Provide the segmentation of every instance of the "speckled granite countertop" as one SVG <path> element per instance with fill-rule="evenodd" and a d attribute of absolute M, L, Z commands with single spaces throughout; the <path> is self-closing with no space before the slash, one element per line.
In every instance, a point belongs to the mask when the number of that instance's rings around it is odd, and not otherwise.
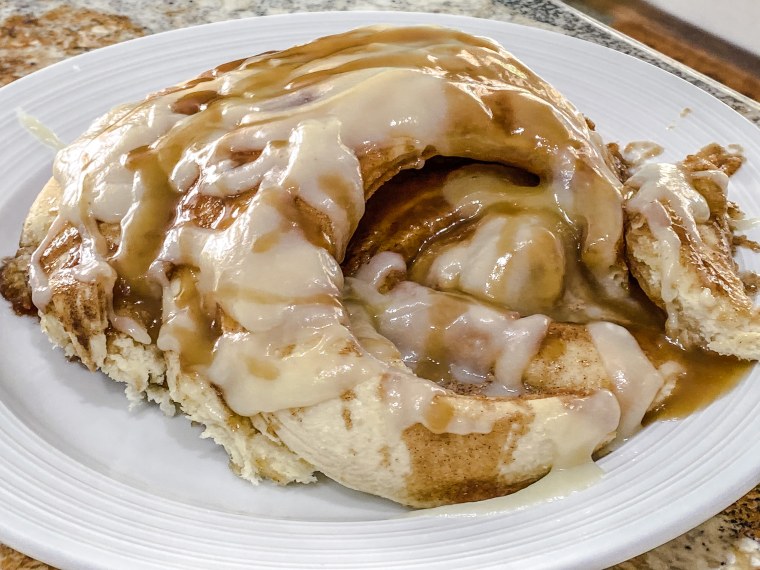
<path fill-rule="evenodd" d="M 0 0 L 0 86 L 58 60 L 99 47 L 140 36 L 176 28 L 236 18 L 298 12 L 336 10 L 387 10 L 439 12 L 495 19 L 541 27 L 589 40 L 634 55 L 679 75 L 716 96 L 755 123 L 760 125 L 760 105 L 681 65 L 587 18 L 558 2 L 550 0 L 425 0 L 418 2 L 403 0 L 285 0 L 276 2 L 264 0 L 170 0 L 161 3 L 144 0 Z M 695 529 L 658 548 L 614 567 L 620 569 L 684 569 L 732 568 L 739 569 L 760 568 L 760 485 L 735 504 Z M 0 544 L 0 570 L 48 568 L 47 566 Z"/>

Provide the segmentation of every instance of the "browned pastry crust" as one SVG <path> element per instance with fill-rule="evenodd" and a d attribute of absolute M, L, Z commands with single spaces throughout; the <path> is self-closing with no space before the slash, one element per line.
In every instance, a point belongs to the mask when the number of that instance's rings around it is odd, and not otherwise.
<path fill-rule="evenodd" d="M 648 296 L 668 313 L 667 333 L 687 347 L 696 346 L 722 354 L 730 354 L 754 361 L 760 353 L 760 320 L 745 287 L 733 256 L 736 239 L 732 229 L 732 216 L 737 217 L 735 208 L 727 200 L 725 189 L 712 177 L 698 174 L 717 170 L 731 176 L 741 165 L 743 158 L 717 145 L 710 145 L 699 152 L 686 158 L 682 167 L 689 179 L 691 187 L 703 197 L 709 208 L 709 218 L 696 224 L 698 236 L 688 232 L 685 226 L 695 222 L 685 219 L 674 210 L 672 198 L 663 199 L 669 222 L 679 241 L 677 261 L 673 264 L 671 282 L 677 283 L 678 294 L 671 300 L 665 300 L 663 293 L 666 286 L 662 278 L 663 250 L 648 221 L 641 213 L 629 211 L 626 221 L 626 249 L 632 273 Z M 629 185 L 632 200 L 637 191 Z"/>
<path fill-rule="evenodd" d="M 118 163 L 132 179 L 157 177 L 175 184 L 145 184 L 145 198 L 119 220 L 113 209 L 100 216 L 71 205 L 94 204 L 82 193 L 93 189 L 67 179 L 68 153 L 58 174 L 66 189 L 51 180 L 27 217 L 17 257 L 4 264 L 1 291 L 23 312 L 31 309 L 28 271 L 40 278 L 32 293 L 50 294 L 38 307 L 43 330 L 69 356 L 126 384 L 130 400 L 153 399 L 167 414 L 179 409 L 227 450 L 234 472 L 256 483 L 262 476 L 279 483 L 314 481 L 317 470 L 345 485 L 419 508 L 482 499 L 513 492 L 544 476 L 553 466 L 586 460 L 614 437 L 623 406 L 612 394 L 619 389 L 583 322 L 604 318 L 626 324 L 641 305 L 630 299 L 629 273 L 623 253 L 623 212 L 618 177 L 625 174 L 619 156 L 599 144 L 592 125 L 550 87 L 492 43 L 455 32 L 424 28 L 407 30 L 375 28 L 317 41 L 310 46 L 231 63 L 189 82 L 155 94 L 136 106 L 117 109 L 90 129 L 77 144 L 106 139 L 111 130 L 143 127 L 129 122 L 136 113 L 160 108 L 181 126 L 110 160 L 104 170 Z M 318 379 L 323 371 L 349 367 L 356 359 L 370 371 L 365 379 L 339 391 L 333 383 L 325 397 L 299 402 L 296 388 L 288 393 L 287 405 L 274 405 L 261 394 L 282 380 L 278 364 L 307 349 L 291 341 L 269 341 L 263 357 L 241 358 L 246 382 L 210 380 L 223 341 L 260 339 L 243 321 L 252 315 L 235 305 L 279 306 L 279 291 L 245 290 L 256 274 L 243 274 L 243 259 L 227 273 L 243 276 L 230 287 L 203 288 L 208 250 L 177 242 L 175 253 L 163 252 L 166 236 L 187 229 L 194 238 L 225 235 L 247 214 L 268 207 L 277 229 L 247 244 L 245 234 L 233 245 L 245 253 L 267 253 L 285 238 L 297 240 L 293 246 L 340 260 L 349 245 L 343 267 L 347 276 L 360 274 L 378 254 L 393 252 L 410 264 L 430 236 L 459 225 L 462 211 L 445 207 L 440 198 L 392 181 L 401 170 L 420 167 L 437 154 L 473 162 L 528 192 L 542 184 L 556 192 L 568 222 L 550 228 L 571 241 L 554 249 L 554 261 L 568 254 L 576 270 L 570 278 L 549 274 L 552 261 L 533 270 L 534 283 L 556 284 L 563 304 L 548 332 L 516 379 L 523 390 L 513 397 L 486 396 L 496 365 L 487 371 L 490 380 L 478 387 L 454 377 L 436 378 L 445 389 L 410 374 L 397 347 L 374 330 L 368 302 L 329 326 L 353 328 L 334 345 L 320 344 L 319 358 L 327 354 L 339 363 L 305 370 Z M 314 125 L 315 107 L 329 118 L 342 111 L 355 122 L 342 98 L 358 97 L 354 86 L 342 93 L 339 81 L 328 86 L 339 94 L 322 99 L 308 88 L 335 71 L 300 72 L 314 63 L 310 50 L 339 70 L 335 75 L 387 65 L 435 82 L 450 114 L 419 138 L 395 134 L 372 144 L 343 132 L 334 147 L 356 165 L 344 179 L 328 176 L 318 185 L 330 200 L 312 200 L 305 180 L 288 179 L 270 193 L 261 180 L 270 182 L 282 164 L 243 180 L 240 187 L 213 186 L 216 174 L 236 174 L 266 164 L 291 143 L 260 129 L 302 117 L 300 136 L 336 128 L 336 122 Z M 209 159 L 219 160 L 205 171 L 195 163 L 179 164 L 177 149 L 194 151 L 191 124 L 204 136 L 218 126 L 222 112 L 205 122 L 205 109 L 218 110 L 225 73 L 250 74 L 272 98 L 262 96 L 265 120 L 244 122 L 244 116 L 219 138 Z M 420 214 L 419 224 L 362 227 L 352 245 L 347 243 L 363 208 L 351 202 L 353 189 L 366 201 L 386 184 L 399 192 L 407 212 Z M 702 232 L 716 248 L 694 251 L 696 262 L 735 272 L 724 253 L 730 246 L 725 199 L 709 194 L 716 221 Z M 659 272 L 636 257 L 654 247 L 636 233 L 642 225 L 632 216 L 628 254 L 638 264 L 640 280 L 654 280 Z M 338 294 L 311 294 L 285 307 L 283 313 L 303 306 L 332 310 L 359 301 Z M 386 300 L 411 283 L 406 277 L 422 269 L 391 273 L 371 294 Z M 465 313 L 459 292 L 430 290 L 441 307 Z M 490 298 L 467 304 L 490 314 L 491 320 L 513 317 Z M 457 41 L 490 63 L 474 70 L 470 57 L 450 56 Z M 425 41 L 436 47 L 448 67 L 429 68 Z M 93 279 L 82 267 L 99 255 L 108 273 Z M 159 350 L 159 335 L 180 317 L 192 320 L 192 328 L 177 326 Z M 584 312 L 592 297 L 620 306 L 597 308 L 594 319 Z M 411 42 L 412 66 L 396 54 L 396 42 Z M 289 324 L 283 338 L 297 337 L 307 319 Z M 272 254 L 256 270 L 264 274 L 281 261 Z M 93 161 L 117 152 L 108 140 Z M 236 104 L 250 95 L 250 88 L 228 97 Z M 456 234 L 467 243 L 480 226 Z M 375 56 L 383 41 L 392 47 L 389 55 Z M 363 278 L 356 277 L 344 291 L 357 291 Z M 244 397 L 254 384 L 260 388 L 252 402 Z M 339 204 L 340 215 L 324 208 L 326 202 Z M 130 333 L 117 319 L 139 324 Z M 478 348 L 478 339 L 468 338 L 462 345 Z M 292 86 L 307 86 L 290 100 Z M 405 403 L 412 419 L 399 418 Z M 540 210 L 534 219 L 556 218 Z M 149 277 L 158 265 L 162 279 Z M 656 300 L 656 287 L 644 288 Z M 521 206 L 506 205 L 508 215 Z M 428 220 L 417 207 L 435 215 Z M 543 236 L 556 237 L 542 225 Z M 346 182 L 358 178 L 356 189 Z"/>

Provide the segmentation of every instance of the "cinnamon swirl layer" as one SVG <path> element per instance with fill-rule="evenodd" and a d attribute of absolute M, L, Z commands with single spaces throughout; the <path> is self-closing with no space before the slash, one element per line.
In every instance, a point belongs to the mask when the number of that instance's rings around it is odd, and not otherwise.
<path fill-rule="evenodd" d="M 46 232 L 24 232 L 31 297 L 51 338 L 85 363 L 127 383 L 133 397 L 146 394 L 167 409 L 175 404 L 228 450 L 234 469 L 246 478 L 309 482 L 315 469 L 348 486 L 418 507 L 483 499 L 517 490 L 549 472 L 583 462 L 615 436 L 628 437 L 682 370 L 670 360 L 655 368 L 625 325 L 652 339 L 662 332 L 662 316 L 631 284 L 624 254 L 624 196 L 616 162 L 588 122 L 567 100 L 494 42 L 448 29 L 370 27 L 226 64 L 189 81 L 110 111 L 56 158 L 53 182 L 41 199 L 29 227 L 45 226 Z M 376 194 L 392 197 L 367 213 L 365 204 Z M 419 169 L 423 178 L 412 183 L 402 172 Z"/>

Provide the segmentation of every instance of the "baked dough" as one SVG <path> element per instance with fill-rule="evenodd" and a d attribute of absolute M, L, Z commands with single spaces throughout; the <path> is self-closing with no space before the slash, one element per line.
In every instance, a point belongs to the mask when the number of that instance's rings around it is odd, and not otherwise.
<path fill-rule="evenodd" d="M 652 365 L 624 325 L 634 310 L 624 249 L 624 196 L 614 160 L 584 117 L 557 92 L 494 42 L 446 29 L 370 27 L 225 65 L 190 81 L 111 111 L 57 156 L 54 177 L 39 196 L 26 221 L 17 257 L 3 268 L 3 293 L 19 307 L 37 307 L 44 332 L 69 355 L 125 384 L 133 402 L 147 396 L 169 413 L 177 407 L 227 450 L 234 471 L 250 481 L 311 482 L 317 470 L 347 486 L 420 508 L 510 494 L 555 469 L 579 465 L 616 436 L 630 436 L 668 383 L 667 374 Z M 451 235 L 468 229 L 418 263 L 384 241 L 349 245 L 369 199 L 385 185 L 413 201 L 416 194 L 394 177 L 402 170 L 419 169 L 437 155 L 467 162 L 443 168 L 437 196 L 456 212 L 457 222 L 444 227 Z M 467 277 L 497 266 L 506 254 L 519 261 L 478 285 Z M 540 278 L 542 285 L 529 295 L 510 281 Z M 446 374 L 428 379 L 413 374 L 432 362 Z M 645 271 L 653 280 L 662 269 L 652 262 Z M 632 258 L 638 252 L 635 238 L 627 245 Z M 477 185 L 462 184 L 463 176 L 477 179 Z M 506 182 L 506 192 L 488 190 Z"/>
<path fill-rule="evenodd" d="M 733 258 L 734 236 L 727 197 L 728 178 L 742 163 L 741 157 L 716 145 L 712 145 L 689 157 L 680 165 L 651 164 L 644 167 L 626 182 L 626 189 L 630 195 L 626 203 L 626 245 L 632 272 L 649 297 L 667 312 L 666 330 L 669 336 L 687 347 L 698 346 L 720 354 L 727 354 L 754 361 L 760 356 L 760 319 L 740 277 L 737 265 Z"/>

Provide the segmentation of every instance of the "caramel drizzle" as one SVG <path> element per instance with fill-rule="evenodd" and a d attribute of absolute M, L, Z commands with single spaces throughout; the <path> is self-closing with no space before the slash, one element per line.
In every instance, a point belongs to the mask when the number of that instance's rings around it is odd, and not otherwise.
<path fill-rule="evenodd" d="M 75 150 L 90 158 L 85 169 L 95 172 L 115 139 L 145 119 L 172 122 L 153 142 L 134 149 L 123 158 L 140 186 L 136 202 L 122 221 L 122 234 L 117 252 L 109 260 L 118 274 L 113 305 L 118 312 L 129 309 L 154 337 L 163 318 L 161 298 L 169 290 L 166 280 L 181 278 L 183 291 L 204 280 L 203 268 L 189 273 L 172 273 L 171 264 L 187 263 L 186 256 L 163 258 L 167 237 L 188 226 L 215 235 L 231 229 L 240 216 L 268 204 L 259 194 L 258 180 L 243 190 L 226 187 L 226 174 L 259 170 L 273 184 L 267 165 L 292 144 L 295 127 L 340 107 L 342 99 L 363 86 L 363 80 L 394 70 L 405 80 L 419 78 L 446 102 L 444 122 L 419 126 L 421 136 L 397 135 L 393 125 L 385 124 L 378 140 L 356 138 L 353 154 L 361 157 L 358 168 L 377 177 L 365 182 L 365 189 L 415 164 L 419 156 L 448 154 L 514 165 L 518 175 L 553 186 L 559 213 L 580 226 L 580 254 L 596 285 L 612 298 L 622 296 L 615 270 L 621 232 L 619 184 L 605 163 L 604 150 L 591 143 L 584 118 L 557 93 L 493 43 L 455 31 L 426 28 L 372 28 L 325 38 L 310 44 L 229 64 L 184 85 L 153 95 L 144 102 L 115 114 L 113 122 L 95 127 Z M 362 213 L 351 197 L 352 186 L 345 178 L 328 175 L 318 180 L 320 188 L 346 217 L 345 227 L 303 198 L 297 181 L 279 180 L 280 194 L 273 205 L 285 223 L 253 241 L 250 249 L 256 253 L 273 252 L 284 234 L 295 229 L 313 247 L 340 259 L 344 245 Z M 218 288 L 202 305 L 211 308 L 215 296 L 233 294 L 263 307 L 284 302 L 284 298 L 246 285 L 245 292 Z M 466 217 L 446 214 L 429 226 L 445 242 L 447 231 L 465 228 Z M 328 306 L 341 306 L 337 292 L 306 296 L 305 302 Z M 181 308 L 193 316 L 197 330 L 211 327 L 207 309 Z M 98 233 L 85 210 L 80 215 L 85 246 Z M 193 365 L 211 362 L 218 343 L 201 342 L 204 357 L 192 357 Z M 410 110 L 393 108 L 392 122 L 407 120 Z M 430 345 L 431 365 L 442 359 L 439 347 Z M 582 188 L 594 201 L 581 204 L 577 192 Z M 347 125 L 338 135 L 345 138 L 361 125 Z M 272 128 L 276 134 L 261 141 L 261 128 Z M 81 209 L 90 203 L 82 190 L 78 202 Z M 180 346 L 180 353 L 201 348 Z M 436 129 L 428 142 L 426 129 Z M 433 102 L 426 100 L 420 116 Z"/>
<path fill-rule="evenodd" d="M 179 284 L 178 294 L 174 298 L 178 311 L 186 313 L 193 325 L 192 327 L 177 326 L 172 328 L 172 334 L 176 336 L 182 349 L 180 354 L 182 367 L 187 371 L 194 371 L 201 370 L 212 362 L 215 343 L 222 333 L 222 327 L 220 311 L 216 307 L 212 314 L 205 306 L 196 286 L 197 276 L 195 269 L 187 267 L 180 267 L 173 276 L 173 280 L 177 280 Z"/>

